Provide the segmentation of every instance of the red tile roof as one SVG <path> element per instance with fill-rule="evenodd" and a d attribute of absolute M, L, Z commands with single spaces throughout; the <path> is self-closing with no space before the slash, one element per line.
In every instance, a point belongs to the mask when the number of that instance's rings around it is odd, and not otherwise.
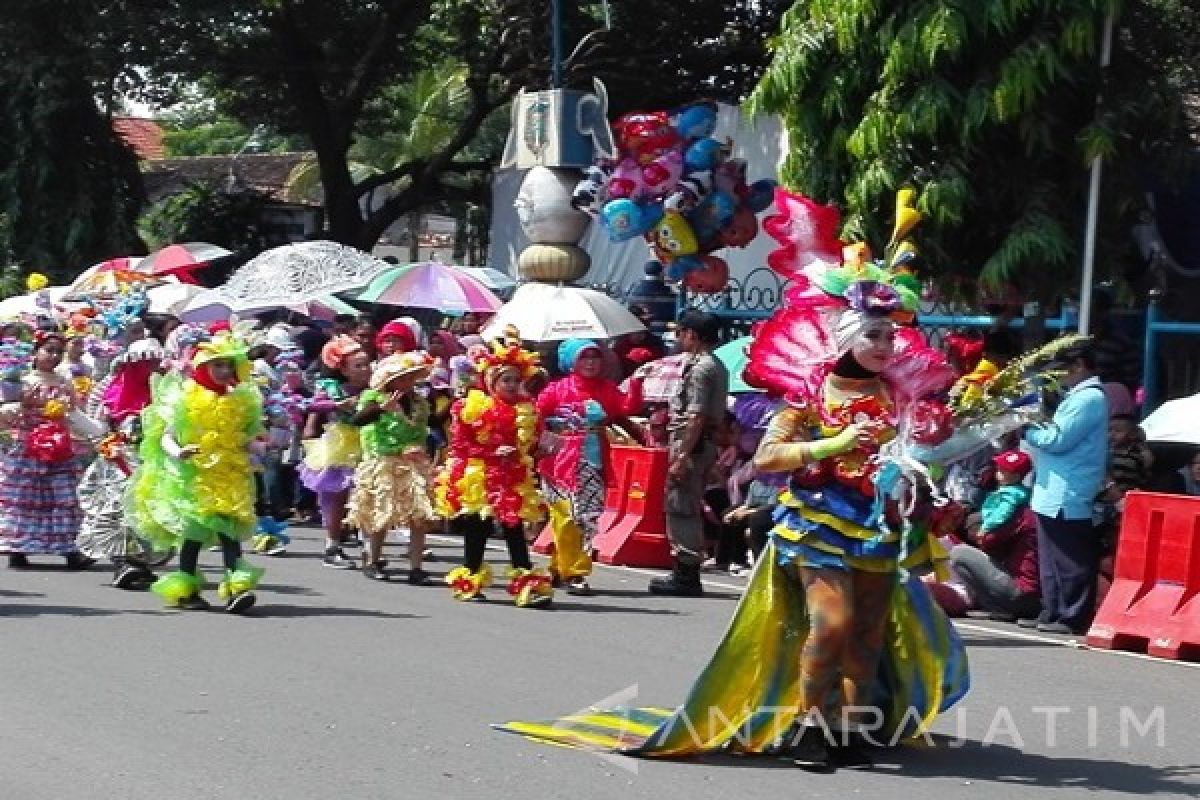
<path fill-rule="evenodd" d="M 140 159 L 144 160 L 164 158 L 163 130 L 151 119 L 128 117 L 114 117 L 112 121 L 112 127 L 115 133 L 122 138 Z"/>

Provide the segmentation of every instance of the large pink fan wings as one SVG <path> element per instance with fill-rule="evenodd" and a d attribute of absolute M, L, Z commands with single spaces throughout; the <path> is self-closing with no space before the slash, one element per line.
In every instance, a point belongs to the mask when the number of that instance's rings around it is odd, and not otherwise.
<path fill-rule="evenodd" d="M 777 186 L 775 190 L 775 205 L 778 213 L 764 220 L 763 229 L 781 245 L 768 256 L 768 265 L 781 276 L 791 279 L 815 261 L 830 265 L 840 265 L 843 244 L 838 238 L 840 215 L 836 207 L 821 205 L 806 197 Z"/>

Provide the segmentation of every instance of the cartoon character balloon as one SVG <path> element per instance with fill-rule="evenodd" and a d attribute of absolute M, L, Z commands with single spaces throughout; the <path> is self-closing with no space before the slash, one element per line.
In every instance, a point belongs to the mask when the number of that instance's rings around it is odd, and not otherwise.
<path fill-rule="evenodd" d="M 576 187 L 572 200 L 577 207 L 596 215 L 612 241 L 626 241 L 643 234 L 670 281 L 680 282 L 691 291 L 710 293 L 722 291 L 728 279 L 729 264 L 711 253 L 727 247 L 746 247 L 759 233 L 757 214 L 767 211 L 775 197 L 775 181 L 767 179 L 748 182 L 746 161 L 732 156 L 733 141 L 718 135 L 719 117 L 717 104 L 700 100 L 674 110 L 636 111 L 621 116 L 612 126 L 618 148 L 618 159 L 597 164 Z"/>
<path fill-rule="evenodd" d="M 683 285 L 689 290 L 704 294 L 714 294 L 719 293 L 725 289 L 729 280 L 729 268 L 726 261 L 718 257 L 710 255 L 699 256 L 701 268 L 688 272 L 683 279 Z"/>

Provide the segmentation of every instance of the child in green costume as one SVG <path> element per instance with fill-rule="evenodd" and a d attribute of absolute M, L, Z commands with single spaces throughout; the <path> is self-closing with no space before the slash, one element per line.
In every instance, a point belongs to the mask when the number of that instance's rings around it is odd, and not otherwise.
<path fill-rule="evenodd" d="M 201 548 L 220 545 L 226 572 L 217 592 L 229 612 L 242 613 L 255 603 L 254 588 L 264 571 L 243 561 L 240 542 L 253 536 L 256 526 L 251 448 L 262 427 L 261 393 L 250 380 L 245 342 L 225 331 L 197 348 L 190 378 L 172 373 L 155 383 L 152 404 L 143 414 L 144 436 L 141 451 L 142 462 L 132 482 L 130 509 L 134 526 L 150 541 L 179 547 L 179 571 L 161 577 L 151 588 L 171 606 L 189 610 L 206 610 L 210 604 L 200 595 L 204 584 L 196 569 Z"/>

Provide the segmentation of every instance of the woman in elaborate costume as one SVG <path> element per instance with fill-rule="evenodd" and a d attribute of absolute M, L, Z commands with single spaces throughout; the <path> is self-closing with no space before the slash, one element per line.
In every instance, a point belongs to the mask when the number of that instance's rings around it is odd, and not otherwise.
<path fill-rule="evenodd" d="M 415 585 L 425 585 L 429 578 L 422 568 L 425 534 L 437 521 L 429 495 L 429 462 L 427 450 L 429 402 L 415 391 L 417 384 L 426 379 L 434 363 L 421 351 L 409 351 L 384 357 L 375 366 L 368 389 L 360 396 L 354 424 L 360 426 L 362 458 L 356 470 L 346 518 L 366 536 L 367 557 L 363 575 L 370 579 L 387 580 L 386 563 L 382 558 L 383 543 L 388 531 L 402 527 L 408 529 L 410 538 L 408 583 Z"/>
<path fill-rule="evenodd" d="M 78 487 L 83 520 L 77 543 L 80 552 L 92 557 L 107 556 L 114 564 L 113 586 L 126 589 L 146 589 L 156 579 L 147 561 L 162 557 L 127 522 L 125 504 L 130 478 L 137 465 L 137 450 L 141 437 L 140 413 L 151 402 L 151 383 L 166 356 L 158 342 L 153 339 L 141 339 L 132 344 L 113 361 L 111 374 L 98 383 L 89 404 L 90 415 L 106 434 L 97 447 L 98 457 L 88 466 Z"/>
<path fill-rule="evenodd" d="M 459 600 L 483 600 L 483 591 L 491 582 L 491 569 L 484 561 L 486 543 L 498 523 L 507 545 L 511 564 L 508 590 L 519 607 L 547 606 L 552 600 L 551 578 L 545 570 L 533 567 L 522 523 L 540 521 L 545 506 L 537 490 L 533 453 L 538 441 L 537 411 L 524 390 L 525 382 L 541 374 L 536 354 L 522 350 L 519 345 L 497 343 L 479 364 L 483 389 L 472 389 L 453 406 L 448 456 L 439 474 L 435 494 L 438 512 L 451 519 L 451 530 L 464 536 L 464 565 L 451 571 L 445 578 Z"/>
<path fill-rule="evenodd" d="M 56 371 L 63 356 L 66 339 L 58 330 L 37 330 L 30 369 L 21 379 L 19 398 L 0 407 L 0 430 L 7 429 L 6 441 L 0 449 L 0 552 L 7 553 L 10 567 L 28 568 L 28 555 L 45 554 L 64 556 L 68 569 L 80 570 L 95 562 L 79 552 L 76 543 L 82 516 L 77 495 L 81 466 L 72 441 L 72 435 L 92 437 L 96 431 L 79 409 L 79 399 L 70 380 Z"/>
<path fill-rule="evenodd" d="M 913 328 L 899 327 L 894 319 L 911 320 L 919 287 L 904 267 L 914 251 L 901 238 L 915 220 L 897 228 L 886 267 L 870 263 L 863 248 L 850 249 L 843 267 L 827 267 L 810 256 L 842 249 L 831 234 L 824 242 L 797 241 L 795 231 L 836 230 L 836 213 L 780 190 L 775 203 L 782 213 L 764 226 L 785 246 L 772 254 L 771 265 L 794 282 L 785 306 L 755 334 L 745 379 L 787 399 L 787 407 L 775 416 L 756 456 L 761 468 L 793 473 L 776 514 L 777 523 L 723 640 L 681 707 L 673 711 L 621 708 L 548 723 L 509 723 L 501 728 L 558 743 L 609 748 L 645 756 L 681 756 L 720 750 L 754 753 L 787 753 L 803 768 L 820 771 L 870 763 L 851 734 L 856 731 L 888 744 L 927 731 L 936 715 L 961 698 L 968 686 L 965 654 L 960 640 L 917 576 L 939 557 L 909 502 L 922 470 L 904 457 L 903 444 L 893 442 L 914 400 L 950 385 L 954 374 Z M 833 225 L 811 217 L 834 213 Z M 835 742 L 831 727 L 843 732 Z"/>
<path fill-rule="evenodd" d="M 255 603 L 254 590 L 263 572 L 242 559 L 241 542 L 253 536 L 257 524 L 251 448 L 262 429 L 262 399 L 260 390 L 251 380 L 246 344 L 226 330 L 199 346 L 194 354 L 190 379 L 171 373 L 155 383 L 153 401 L 143 414 L 144 428 L 140 464 L 132 482 L 130 500 L 131 521 L 138 533 L 158 546 L 179 548 L 179 570 L 161 577 L 150 587 L 171 606 L 187 610 L 208 610 L 209 604 L 201 595 L 204 583 L 197 570 L 200 549 L 220 545 L 226 570 L 217 592 L 229 612 L 242 613 Z"/>
<path fill-rule="evenodd" d="M 604 352 L 595 342 L 585 339 L 569 339 L 560 344 L 558 350 L 559 369 L 565 376 L 553 382 L 540 392 L 537 399 L 537 411 L 556 442 L 540 459 L 538 468 L 551 501 L 567 500 L 573 518 L 582 530 L 582 556 L 590 555 L 599 517 L 603 510 L 606 484 L 605 457 L 608 446 L 606 425 L 639 413 L 642 403 L 642 380 L 638 377 L 631 378 L 629 392 L 622 392 L 614 381 L 604 377 Z M 578 568 L 557 578 L 567 581 L 568 593 L 589 594 L 590 561 L 577 557 Z"/>

